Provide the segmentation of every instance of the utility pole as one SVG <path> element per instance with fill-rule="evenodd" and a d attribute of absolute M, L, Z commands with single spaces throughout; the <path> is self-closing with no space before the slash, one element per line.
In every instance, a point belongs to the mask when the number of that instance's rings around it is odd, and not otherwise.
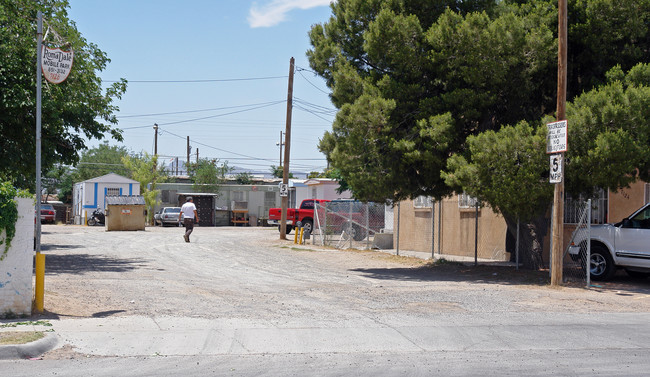
<path fill-rule="evenodd" d="M 564 177 L 560 182 L 555 184 L 554 193 L 553 211 L 552 244 L 551 286 L 561 286 L 563 275 L 562 267 L 563 249 L 564 200 Z M 557 91 L 557 121 L 566 120 L 566 100 L 567 56 L 567 0 L 558 0 L 558 68 Z M 561 170 L 565 176 L 563 152 L 561 157 L 562 165 Z M 590 273 L 588 268 L 586 273 Z"/>
<path fill-rule="evenodd" d="M 289 168 L 291 136 L 292 103 L 293 92 L 294 64 L 295 60 L 292 56 L 290 60 L 289 79 L 288 84 L 287 107 L 285 139 L 285 158 L 283 172 L 283 184 L 288 185 Z M 285 240 L 286 238 L 286 227 L 288 204 L 288 196 L 283 196 L 281 199 L 281 212 L 280 235 L 280 239 Z"/>
<path fill-rule="evenodd" d="M 158 126 L 155 122 L 153 129 L 155 130 L 154 145 L 154 155 L 157 155 L 157 151 L 158 137 Z"/>
<path fill-rule="evenodd" d="M 196 161 L 198 164 L 199 160 L 199 148 L 196 148 Z"/>
<path fill-rule="evenodd" d="M 282 166 L 282 146 L 284 145 L 283 140 L 283 131 L 280 131 L 280 141 L 275 145 L 278 145 L 280 150 L 279 165 L 280 166 Z"/>
<path fill-rule="evenodd" d="M 186 150 L 187 154 L 187 162 L 186 166 L 187 174 L 189 175 L 190 154 L 191 147 L 190 146 L 190 139 L 188 135 L 187 138 L 187 146 Z"/>

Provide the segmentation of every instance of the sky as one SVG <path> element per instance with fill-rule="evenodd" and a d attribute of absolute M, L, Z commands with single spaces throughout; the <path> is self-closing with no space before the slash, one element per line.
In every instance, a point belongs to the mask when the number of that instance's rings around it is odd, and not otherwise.
<path fill-rule="evenodd" d="M 296 69 L 294 80 L 290 157 L 292 172 L 322 171 L 326 166 L 325 156 L 317 150 L 318 140 L 331 126 L 335 112 L 323 79 L 315 75 L 310 69 L 306 53 L 310 48 L 308 33 L 312 25 L 326 22 L 331 15 L 330 0 L 188 0 L 184 1 L 162 0 L 70 0 L 69 16 L 87 41 L 98 45 L 112 61 L 99 75 L 106 84 L 124 78 L 129 81 L 126 93 L 115 103 L 119 107 L 117 127 L 124 130 L 122 143 L 110 139 L 109 145 L 122 145 L 132 151 L 154 153 L 154 124 L 159 124 L 158 153 L 162 162 L 169 163 L 175 156 L 186 161 L 186 143 L 189 135 L 193 161 L 198 147 L 200 158 L 216 158 L 228 165 L 265 173 L 280 162 L 280 133 L 285 131 L 287 108 L 286 104 L 290 58 L 294 56 Z M 91 147 L 98 145 L 100 141 L 92 140 L 87 144 Z"/>

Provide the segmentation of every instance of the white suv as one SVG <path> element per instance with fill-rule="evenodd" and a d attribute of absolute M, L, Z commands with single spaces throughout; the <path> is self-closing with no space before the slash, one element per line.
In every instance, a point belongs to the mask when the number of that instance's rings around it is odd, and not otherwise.
<path fill-rule="evenodd" d="M 650 203 L 648 203 L 628 217 L 615 224 L 596 225 L 591 227 L 591 254 L 590 267 L 591 277 L 595 280 L 606 280 L 612 277 L 618 267 L 624 268 L 630 276 L 638 277 L 650 275 Z M 569 253 L 574 260 L 579 259 L 581 254 L 586 253 L 586 241 L 577 237 L 569 247 Z"/>

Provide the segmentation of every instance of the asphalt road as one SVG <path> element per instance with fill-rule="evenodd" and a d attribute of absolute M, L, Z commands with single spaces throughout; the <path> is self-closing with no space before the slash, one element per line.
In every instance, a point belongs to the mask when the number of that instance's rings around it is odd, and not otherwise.
<path fill-rule="evenodd" d="M 149 228 L 144 232 L 106 232 L 100 227 L 44 226 L 43 243 L 46 256 L 46 315 L 64 346 L 35 361 L 1 361 L 1 375 L 133 376 L 222 375 L 476 375 L 647 375 L 650 370 L 650 281 L 617 282 L 590 290 L 570 288 L 553 289 L 541 284 L 537 274 L 451 265 L 432 268 L 383 253 L 326 250 L 279 241 L 277 230 L 269 228 L 195 228 L 191 243 L 184 243 L 180 228 Z"/>

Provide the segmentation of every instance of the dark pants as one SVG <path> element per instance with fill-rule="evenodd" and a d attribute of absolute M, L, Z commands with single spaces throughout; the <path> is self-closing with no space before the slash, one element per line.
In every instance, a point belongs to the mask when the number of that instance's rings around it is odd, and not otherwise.
<path fill-rule="evenodd" d="M 186 229 L 185 235 L 189 240 L 189 237 L 193 230 L 194 224 L 194 219 L 192 218 L 184 218 L 184 226 Z"/>

